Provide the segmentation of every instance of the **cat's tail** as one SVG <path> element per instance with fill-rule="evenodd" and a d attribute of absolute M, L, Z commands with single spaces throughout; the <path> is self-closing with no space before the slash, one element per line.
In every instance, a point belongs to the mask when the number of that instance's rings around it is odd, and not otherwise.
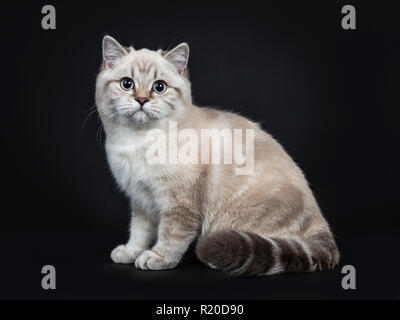
<path fill-rule="evenodd" d="M 223 230 L 214 232 L 201 237 L 198 242 L 196 248 L 196 253 L 199 259 L 210 267 L 216 269 L 228 271 L 236 275 L 268 275 L 284 273 L 305 272 L 317 270 L 326 270 L 334 268 L 338 264 L 339 258 L 339 253 L 335 241 L 330 233 L 326 232 L 313 235 L 303 239 L 295 238 L 291 239 L 265 238 L 250 232 L 246 232 L 230 230 Z"/>

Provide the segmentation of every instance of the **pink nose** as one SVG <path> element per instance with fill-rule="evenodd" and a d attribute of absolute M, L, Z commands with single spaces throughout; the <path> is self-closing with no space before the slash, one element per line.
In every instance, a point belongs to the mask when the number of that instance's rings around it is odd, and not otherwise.
<path fill-rule="evenodd" d="M 136 97 L 136 102 L 137 100 L 142 107 L 147 101 L 148 103 L 149 99 L 149 98 L 142 97 L 138 97 L 137 99 Z"/>

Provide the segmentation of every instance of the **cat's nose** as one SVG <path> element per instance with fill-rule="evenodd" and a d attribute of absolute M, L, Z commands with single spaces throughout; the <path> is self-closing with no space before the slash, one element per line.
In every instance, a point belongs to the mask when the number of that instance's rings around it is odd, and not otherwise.
<path fill-rule="evenodd" d="M 139 102 L 140 106 L 142 106 L 147 102 L 149 101 L 149 98 L 143 97 L 138 97 L 134 99 L 137 99 L 135 100 Z"/>

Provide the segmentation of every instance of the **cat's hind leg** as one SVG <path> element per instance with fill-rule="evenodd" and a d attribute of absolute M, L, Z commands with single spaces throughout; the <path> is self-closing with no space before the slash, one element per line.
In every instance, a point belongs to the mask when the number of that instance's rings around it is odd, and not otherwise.
<path fill-rule="evenodd" d="M 198 258 L 212 268 L 223 270 L 239 275 L 269 275 L 283 273 L 302 272 L 331 269 L 338 263 L 339 253 L 334 239 L 325 220 L 320 213 L 316 203 L 312 200 L 311 195 L 303 191 L 298 187 L 288 183 L 274 183 L 261 188 L 262 192 L 251 194 L 252 203 L 244 201 L 247 205 L 241 208 L 239 202 L 236 207 L 232 206 L 229 214 L 218 215 L 215 221 L 211 221 L 208 229 L 198 241 L 196 251 Z"/>

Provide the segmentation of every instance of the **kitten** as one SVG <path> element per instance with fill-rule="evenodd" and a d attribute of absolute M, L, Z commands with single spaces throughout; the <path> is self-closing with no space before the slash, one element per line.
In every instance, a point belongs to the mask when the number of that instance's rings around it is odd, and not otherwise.
<path fill-rule="evenodd" d="M 134 263 L 137 268 L 145 270 L 162 270 L 176 267 L 192 242 L 197 241 L 196 252 L 199 259 L 212 268 L 228 271 L 237 275 L 262 275 L 332 269 L 338 263 L 339 253 L 329 227 L 321 212 L 301 171 L 277 141 L 261 129 L 258 124 L 238 115 L 209 108 L 200 108 L 192 104 L 191 91 L 187 68 L 190 47 L 184 42 L 170 51 L 124 48 L 113 38 L 106 36 L 103 40 L 103 64 L 96 83 L 96 102 L 106 135 L 106 154 L 112 172 L 119 186 L 130 199 L 132 214 L 129 242 L 112 250 L 111 257 L 115 263 Z M 242 129 L 247 133 L 253 132 L 254 166 L 249 174 L 238 174 L 238 163 L 181 163 L 171 162 L 150 164 L 146 155 L 154 146 L 154 140 L 148 139 L 149 132 L 165 133 L 169 147 L 174 143 L 170 136 L 171 123 L 176 123 L 176 130 L 190 129 L 200 136 L 204 129 Z M 247 142 L 231 142 L 224 140 L 224 146 L 247 148 Z M 210 146 L 197 145 L 193 148 L 209 157 Z M 177 149 L 185 143 L 178 139 Z"/>

